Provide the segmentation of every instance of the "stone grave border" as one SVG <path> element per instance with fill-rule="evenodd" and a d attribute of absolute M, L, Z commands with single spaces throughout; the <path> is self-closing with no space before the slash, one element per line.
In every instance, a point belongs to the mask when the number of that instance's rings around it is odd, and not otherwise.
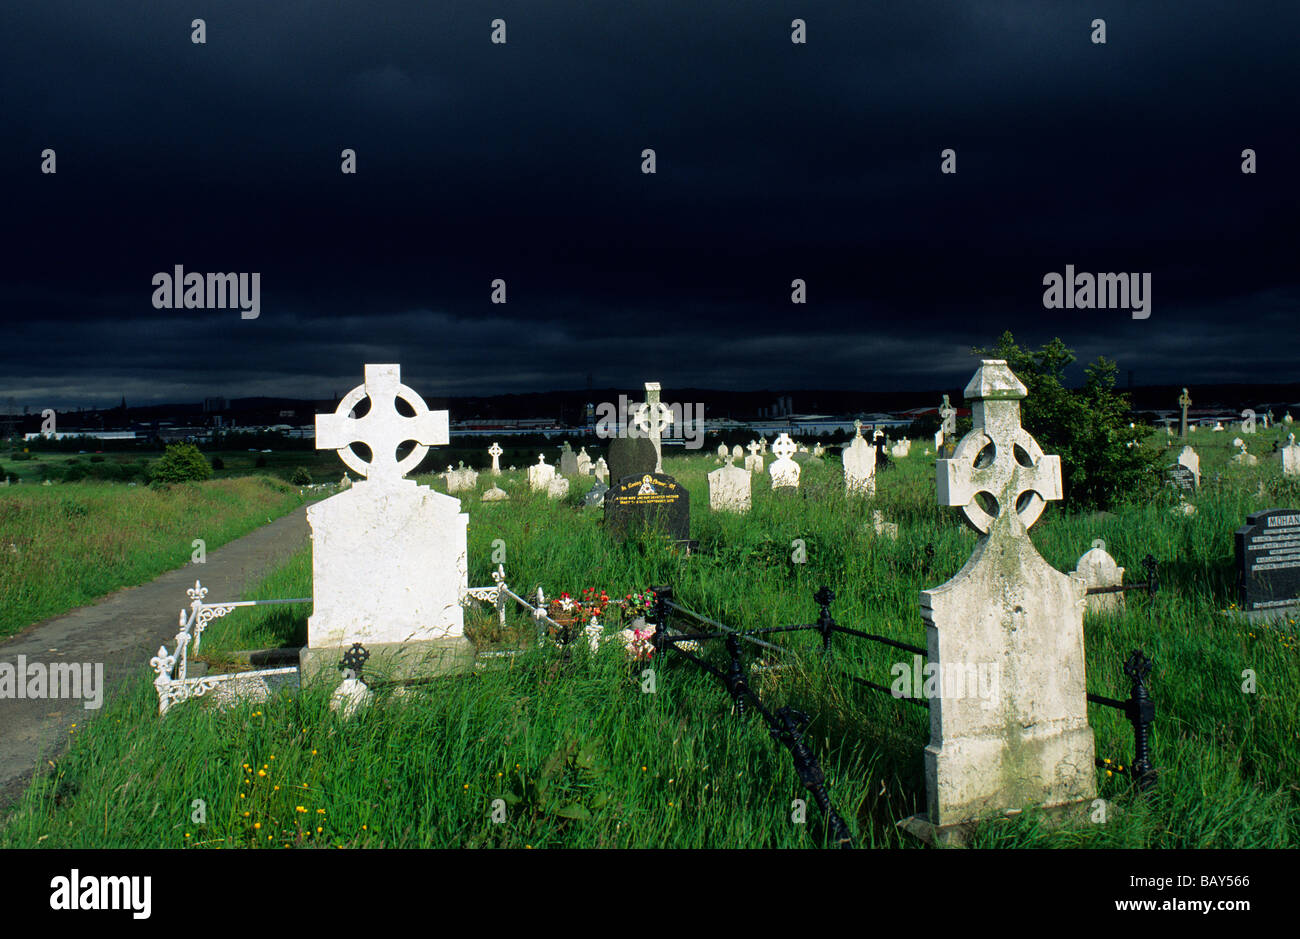
<path fill-rule="evenodd" d="M 734 700 L 736 717 L 744 717 L 748 700 L 765 720 L 773 737 L 789 748 L 800 778 L 824 813 L 840 847 L 853 847 L 852 837 L 826 792 L 823 773 L 802 736 L 808 724 L 808 715 L 787 706 L 773 714 L 749 687 L 739 643 L 744 641 L 781 655 L 792 651 L 756 637 L 764 634 L 815 631 L 822 636 L 822 653 L 828 657 L 833 653 L 832 637 L 838 633 L 869 640 L 928 658 L 925 648 L 838 624 L 829 609 L 836 596 L 825 584 L 812 596 L 819 609 L 818 622 L 738 630 L 675 603 L 671 587 L 655 587 L 657 628 L 652 640 L 655 653 L 675 652 L 705 672 L 721 680 Z M 1155 718 L 1155 707 L 1145 683 L 1154 664 L 1141 649 L 1134 649 L 1122 667 L 1131 684 L 1129 698 L 1123 701 L 1087 691 L 1087 702 L 1123 711 L 1134 732 L 1134 760 L 1129 764 L 1096 757 L 1096 767 L 1134 778 L 1142 792 L 1154 788 L 1158 775 L 1150 759 L 1150 728 Z M 1141 562 L 1149 577 L 1145 582 L 1087 589 L 1085 596 L 1140 590 L 1153 598 L 1159 589 L 1158 564 L 1150 553 Z M 724 670 L 680 647 L 715 640 L 724 640 L 729 662 Z M 862 686 L 888 695 L 893 699 L 929 709 L 931 703 L 925 698 L 896 697 L 890 688 L 839 669 L 840 675 Z M 716 632 L 685 631 L 672 626 L 672 614 L 691 620 Z"/>

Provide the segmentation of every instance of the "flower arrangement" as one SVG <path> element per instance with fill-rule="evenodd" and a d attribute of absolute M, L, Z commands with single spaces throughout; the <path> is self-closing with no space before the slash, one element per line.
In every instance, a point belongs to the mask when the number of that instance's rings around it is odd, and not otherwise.
<path fill-rule="evenodd" d="M 627 593 L 622 600 L 612 602 L 607 591 L 589 586 L 577 598 L 566 592 L 547 603 L 547 614 L 560 628 L 550 627 L 551 638 L 562 642 L 570 640 L 580 631 L 588 640 L 594 653 L 601 642 L 610 637 L 605 628 L 608 625 L 626 625 L 617 634 L 634 660 L 648 662 L 653 652 L 652 639 L 656 627 L 645 624 L 645 615 L 654 608 L 656 600 L 654 592 L 648 589 Z"/>

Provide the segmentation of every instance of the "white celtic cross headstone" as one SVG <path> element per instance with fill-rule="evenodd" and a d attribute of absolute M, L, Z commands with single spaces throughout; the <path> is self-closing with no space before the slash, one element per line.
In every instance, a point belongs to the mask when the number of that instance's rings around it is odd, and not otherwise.
<path fill-rule="evenodd" d="M 947 583 L 921 593 L 922 614 L 926 624 L 929 664 L 949 673 L 991 670 L 993 687 L 971 693 L 969 680 L 955 692 L 946 677 L 942 682 L 944 692 L 930 699 L 931 739 L 925 754 L 929 818 L 909 821 L 909 829 L 944 840 L 961 824 L 1030 806 L 1061 806 L 1095 797 L 1094 736 L 1087 720 L 1082 618 L 1086 585 L 1082 577 L 1058 572 L 1039 555 L 1026 533 L 1048 501 L 1062 498 L 1059 457 L 1046 455 L 1020 424 L 1020 402 L 1027 392 L 1003 360 L 984 360 L 964 392 L 973 405 L 973 428 L 959 443 L 952 458 L 937 461 L 938 503 L 959 508 L 981 536 L 967 564 Z"/>
<path fill-rule="evenodd" d="M 673 421 L 672 409 L 660 402 L 661 389 L 659 382 L 645 382 L 646 401 L 637 407 L 634 417 L 634 423 L 637 428 L 648 435 L 654 446 L 656 453 L 656 473 L 663 473 L 661 435 Z"/>
<path fill-rule="evenodd" d="M 437 654 L 474 654 L 463 634 L 462 594 L 467 587 L 466 539 L 468 516 L 460 512 L 460 501 L 403 477 L 417 466 L 430 447 L 448 443 L 448 412 L 430 412 L 421 397 L 401 382 L 399 365 L 367 365 L 364 383 L 345 395 L 334 414 L 316 415 L 316 447 L 337 450 L 345 464 L 364 479 L 343 492 L 309 507 L 306 514 L 313 533 L 313 612 L 308 622 L 308 646 L 301 656 L 305 680 L 310 667 L 338 679 L 332 654 L 359 642 L 374 654 L 377 645 L 446 642 Z M 361 419 L 348 416 L 363 399 L 370 398 L 370 409 Z M 349 448 L 356 442 L 368 447 L 372 459 L 367 463 Z M 398 447 L 409 440 L 417 446 L 400 462 L 396 457 Z M 414 417 L 403 416 L 395 406 L 400 397 L 414 410 Z"/>
<path fill-rule="evenodd" d="M 498 442 L 494 442 L 488 450 L 490 456 L 492 461 L 491 470 L 493 475 L 497 476 L 501 475 L 501 470 L 499 464 L 499 457 L 504 453 Z"/>
<path fill-rule="evenodd" d="M 772 446 L 772 452 L 777 458 L 768 469 L 771 479 L 771 489 L 784 487 L 798 488 L 801 468 L 791 457 L 797 452 L 797 446 L 787 434 L 782 432 Z"/>

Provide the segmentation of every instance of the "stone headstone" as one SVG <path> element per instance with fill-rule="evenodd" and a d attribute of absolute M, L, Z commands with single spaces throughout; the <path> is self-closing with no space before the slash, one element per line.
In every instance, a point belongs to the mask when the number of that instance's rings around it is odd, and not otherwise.
<path fill-rule="evenodd" d="M 603 483 L 608 484 L 610 474 L 609 469 L 604 457 L 600 457 L 595 464 L 593 474 Z"/>
<path fill-rule="evenodd" d="M 1235 534 L 1236 559 L 1240 610 L 1253 618 L 1263 618 L 1293 612 L 1300 606 L 1300 510 L 1275 508 L 1247 515 L 1245 526 L 1238 528 Z"/>
<path fill-rule="evenodd" d="M 450 437 L 447 411 L 430 412 L 420 396 L 401 382 L 399 365 L 367 365 L 363 383 L 343 398 L 335 413 L 316 416 L 316 448 L 335 449 L 346 466 L 364 479 L 347 490 L 308 507 L 307 518 L 312 530 L 313 611 L 308 621 L 308 645 L 299 655 L 303 681 L 322 676 L 338 679 L 336 667 L 344 649 L 361 642 L 372 655 L 374 665 L 391 674 L 431 673 L 472 667 L 473 647 L 464 636 L 461 600 L 467 587 L 467 515 L 460 512 L 460 501 L 404 477 L 424 459 L 431 445 L 445 445 Z M 364 418 L 350 418 L 354 408 L 367 397 L 372 402 Z M 355 442 L 367 446 L 372 460 L 365 463 L 349 446 Z M 417 444 L 400 462 L 395 455 L 404 440 Z M 395 408 L 397 399 L 405 401 L 415 416 L 405 417 Z"/>
<path fill-rule="evenodd" d="M 877 509 L 872 512 L 872 526 L 876 535 L 887 538 L 891 540 L 897 540 L 899 532 L 899 527 L 897 523 L 893 522 L 889 522 L 885 520 L 881 511 Z"/>
<path fill-rule="evenodd" d="M 893 444 L 890 450 L 891 454 L 894 458 L 901 459 L 906 458 L 910 452 L 911 440 L 904 439 Z"/>
<path fill-rule="evenodd" d="M 611 439 L 608 449 L 608 468 L 609 480 L 620 480 L 627 476 L 641 476 L 655 471 L 657 455 L 652 442 L 644 437 L 624 436 Z"/>
<path fill-rule="evenodd" d="M 715 511 L 748 512 L 751 507 L 751 476 L 749 472 L 734 465 L 734 456 L 728 454 L 725 465 L 707 474 L 709 488 L 710 510 Z"/>
<path fill-rule="evenodd" d="M 663 473 L 661 434 L 673 422 L 672 409 L 660 402 L 661 387 L 659 382 L 646 382 L 644 386 L 647 400 L 635 410 L 633 417 L 634 425 L 649 437 L 656 456 L 655 472 Z"/>
<path fill-rule="evenodd" d="M 771 488 L 775 490 L 779 488 L 799 488 L 800 467 L 792 458 L 797 451 L 796 446 L 787 433 L 781 433 L 773 445 L 773 453 L 777 458 L 771 465 L 768 470 L 771 480 Z"/>
<path fill-rule="evenodd" d="M 494 485 L 494 486 L 484 492 L 481 498 L 482 503 L 483 502 L 509 501 L 509 496 L 505 491 Z"/>
<path fill-rule="evenodd" d="M 583 502 L 584 506 L 602 506 L 609 487 L 602 481 L 597 478 L 597 481 L 589 491 L 584 495 Z"/>
<path fill-rule="evenodd" d="M 1040 556 L 1027 534 L 1049 501 L 1062 497 L 1060 458 L 1045 454 L 1020 422 L 1020 403 L 1027 391 L 1003 360 L 984 360 L 964 392 L 973 405 L 973 429 L 957 444 L 953 457 L 936 464 L 938 504 L 957 507 L 980 536 L 970 559 L 949 582 L 921 593 L 930 666 L 937 666 L 944 692 L 930 699 L 931 740 L 925 752 L 928 815 L 908 822 L 908 829 L 936 840 L 947 840 L 962 824 L 1034 806 L 1054 807 L 1093 800 L 1096 790 L 1094 737 L 1087 718 L 1083 623 L 1084 579 L 1057 571 Z M 992 686 L 970 693 L 970 669 L 986 668 Z M 980 460 L 990 441 L 995 445 L 991 460 Z M 950 683 L 946 670 L 960 681 Z"/>
<path fill-rule="evenodd" d="M 732 448 L 731 455 L 733 462 L 738 461 L 743 462 L 745 454 L 741 446 L 738 444 Z M 726 460 L 726 456 L 724 455 L 724 463 Z"/>
<path fill-rule="evenodd" d="M 1288 437 L 1288 445 L 1280 450 L 1281 455 L 1283 476 L 1300 476 L 1300 446 L 1297 446 L 1294 433 L 1290 433 Z"/>
<path fill-rule="evenodd" d="M 856 434 L 850 445 L 844 448 L 842 458 L 844 470 L 846 493 L 853 493 L 865 495 L 875 495 L 875 471 L 876 451 L 862 435 L 862 421 L 854 420 Z"/>
<path fill-rule="evenodd" d="M 689 540 L 689 493 L 671 476 L 661 473 L 648 472 L 638 476 L 625 476 L 605 494 L 604 505 L 606 531 L 620 541 L 645 526 L 662 531 L 675 541 Z"/>
<path fill-rule="evenodd" d="M 348 474 L 345 472 L 339 483 L 339 490 L 344 491 L 351 488 L 352 484 L 352 481 Z"/>
<path fill-rule="evenodd" d="M 715 462 L 721 465 L 730 452 L 725 444 L 725 443 L 720 443 L 717 448 Z"/>
<path fill-rule="evenodd" d="M 768 449 L 768 442 L 766 436 L 761 436 L 758 441 L 760 445 L 761 451 L 761 455 L 766 456 Z"/>
<path fill-rule="evenodd" d="M 1193 476 L 1193 487 L 1198 489 L 1200 480 L 1199 456 L 1193 448 L 1189 446 L 1184 446 L 1178 455 L 1177 462 L 1190 470 Z"/>
<path fill-rule="evenodd" d="M 882 469 L 890 465 L 890 459 L 886 451 L 888 444 L 887 439 L 882 430 L 877 429 L 874 433 L 872 441 L 876 451 L 875 460 L 877 469 Z"/>
<path fill-rule="evenodd" d="M 1195 491 L 1196 487 L 1195 477 L 1191 469 L 1181 463 L 1173 463 L 1166 469 L 1167 482 L 1181 492 L 1190 492 Z"/>
<path fill-rule="evenodd" d="M 576 461 L 578 475 L 592 475 L 592 461 L 590 456 L 583 447 L 577 456 Z"/>
<path fill-rule="evenodd" d="M 1244 442 L 1239 444 L 1240 452 L 1232 457 L 1232 462 L 1242 465 L 1252 466 L 1257 465 L 1258 461 L 1257 457 L 1249 453 Z"/>
<path fill-rule="evenodd" d="M 755 441 L 751 441 L 748 446 L 749 454 L 745 459 L 744 464 L 745 470 L 753 474 L 755 473 L 762 474 L 764 470 L 764 461 L 760 454 L 761 446 Z"/>
<path fill-rule="evenodd" d="M 561 476 L 554 476 L 547 482 L 547 493 L 550 498 L 555 499 L 561 499 L 568 495 L 570 487 L 570 483 L 568 478 Z"/>
<path fill-rule="evenodd" d="M 1225 428 L 1223 426 L 1221 422 L 1216 422 L 1215 426 L 1212 428 L 1212 432 L 1223 432 Z"/>
<path fill-rule="evenodd" d="M 559 467 L 558 472 L 563 476 L 576 476 L 578 472 L 577 458 L 567 440 L 562 447 L 559 463 Z"/>
<path fill-rule="evenodd" d="M 1074 572 L 1084 579 L 1086 588 L 1122 586 L 1123 582 L 1124 567 L 1119 567 L 1111 555 L 1107 552 L 1104 541 L 1097 539 L 1092 544 L 1092 548 L 1080 557 Z M 1122 612 L 1125 607 L 1123 592 L 1104 593 L 1085 597 L 1086 609 L 1091 612 Z"/>
<path fill-rule="evenodd" d="M 491 460 L 491 471 L 493 476 L 499 476 L 501 473 L 499 462 L 499 458 L 504 452 L 499 443 L 494 442 L 488 450 Z"/>
<path fill-rule="evenodd" d="M 550 483 L 555 477 L 555 467 L 546 463 L 544 455 L 539 454 L 537 464 L 528 467 L 528 483 L 531 491 L 546 491 Z"/>
<path fill-rule="evenodd" d="M 455 493 L 470 490 L 476 487 L 479 474 L 471 468 L 466 468 L 461 461 L 458 469 L 446 474 L 448 493 Z"/>

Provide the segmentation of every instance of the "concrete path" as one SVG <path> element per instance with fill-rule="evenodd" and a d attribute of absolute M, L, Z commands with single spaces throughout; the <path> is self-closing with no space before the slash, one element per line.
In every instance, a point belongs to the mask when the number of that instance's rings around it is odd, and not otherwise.
<path fill-rule="evenodd" d="M 0 662 L 15 663 L 21 653 L 28 663 L 104 663 L 104 702 L 126 678 L 144 669 L 161 644 L 169 646 L 176 633 L 178 611 L 190 603 L 185 592 L 197 578 L 208 588 L 207 601 L 239 599 L 310 539 L 304 506 L 222 547 L 208 551 L 205 565 L 189 564 L 142 585 L 119 590 L 95 604 L 43 621 L 0 643 Z M 85 709 L 82 700 L 36 700 L 0 698 L 0 813 L 7 811 L 26 788 L 36 767 L 43 766 L 66 745 L 70 726 L 93 718 L 101 711 Z"/>

